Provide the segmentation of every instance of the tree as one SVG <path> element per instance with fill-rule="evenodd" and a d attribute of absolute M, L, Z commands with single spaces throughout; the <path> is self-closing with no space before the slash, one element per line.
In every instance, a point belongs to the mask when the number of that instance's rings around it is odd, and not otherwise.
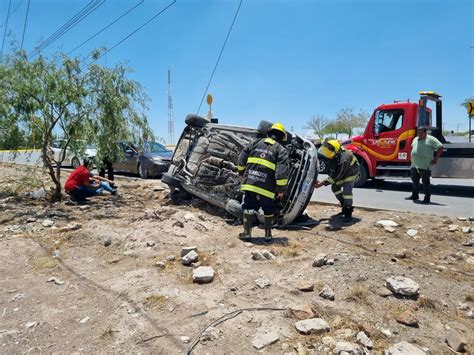
<path fill-rule="evenodd" d="M 336 140 L 337 139 L 339 134 L 344 133 L 345 127 L 341 121 L 333 120 L 332 119 L 324 128 L 324 134 L 330 135 L 330 136 L 334 135 Z"/>
<path fill-rule="evenodd" d="M 6 59 L 0 66 L 0 94 L 5 99 L 0 102 L 0 127 L 10 129 L 15 126 L 40 137 L 41 158 L 55 186 L 52 200 L 58 200 L 61 196 L 61 185 L 60 166 L 65 157 L 67 148 L 77 146 L 80 140 L 100 143 L 99 149 L 100 155 L 116 155 L 118 148 L 116 144 L 117 140 L 133 140 L 151 130 L 144 114 L 146 98 L 139 84 L 124 77 L 128 69 L 121 65 L 111 68 L 102 67 L 96 64 L 83 64 L 79 58 L 70 58 L 61 53 L 57 53 L 50 59 L 41 56 L 29 62 L 24 51 L 17 51 Z M 48 148 L 55 134 L 62 137 L 66 142 L 59 161 L 55 162 L 48 155 Z"/>
<path fill-rule="evenodd" d="M 356 114 L 352 108 L 341 108 L 336 114 L 336 118 L 337 126 L 342 128 L 340 132 L 348 134 L 349 138 L 351 138 L 353 134 L 355 128 L 361 127 L 365 127 L 369 118 L 369 114 L 361 110 Z"/>
<path fill-rule="evenodd" d="M 312 130 L 314 134 L 315 134 L 321 139 L 322 139 L 325 133 L 325 129 L 328 124 L 330 121 L 329 119 L 322 115 L 316 114 L 308 122 L 306 128 Z"/>

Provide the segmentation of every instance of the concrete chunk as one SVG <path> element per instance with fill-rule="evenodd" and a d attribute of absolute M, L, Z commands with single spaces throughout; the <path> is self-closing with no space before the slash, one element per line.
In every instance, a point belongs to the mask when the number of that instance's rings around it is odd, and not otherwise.
<path fill-rule="evenodd" d="M 315 333 L 317 334 L 327 332 L 331 329 L 330 328 L 328 324 L 324 319 L 320 318 L 314 318 L 310 319 L 299 321 L 295 323 L 295 327 L 297 331 L 303 334 L 308 334 Z"/>
<path fill-rule="evenodd" d="M 395 293 L 405 296 L 414 296 L 418 294 L 419 290 L 419 285 L 414 281 L 406 277 L 400 276 L 393 276 L 386 279 L 386 287 Z"/>
<path fill-rule="evenodd" d="M 403 341 L 393 345 L 393 346 L 383 352 L 384 355 L 424 355 L 427 353 L 426 352 L 411 344 L 405 341 Z"/>
<path fill-rule="evenodd" d="M 263 334 L 257 335 L 252 342 L 252 345 L 258 350 L 262 349 L 267 346 L 275 343 L 279 340 L 279 336 L 277 332 L 273 331 Z"/>
<path fill-rule="evenodd" d="M 213 281 L 215 272 L 214 271 L 212 267 L 205 266 L 201 266 L 193 270 L 192 279 L 193 277 L 193 282 L 200 283 L 209 283 Z"/>

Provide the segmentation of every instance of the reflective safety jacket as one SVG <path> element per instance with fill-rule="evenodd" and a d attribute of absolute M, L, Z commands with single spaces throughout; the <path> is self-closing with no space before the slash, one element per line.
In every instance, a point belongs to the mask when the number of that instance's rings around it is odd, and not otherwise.
<path fill-rule="evenodd" d="M 329 185 L 335 183 L 341 183 L 355 181 L 359 172 L 359 164 L 357 159 L 351 151 L 345 150 L 341 150 L 335 157 L 331 159 L 327 159 L 329 168 L 329 174 L 328 178 L 324 181 L 324 185 Z"/>
<path fill-rule="evenodd" d="M 288 161 L 288 151 L 279 143 L 271 138 L 263 138 L 257 140 L 244 148 L 239 157 L 237 169 L 242 176 L 243 173 L 243 181 L 241 187 L 241 191 L 251 191 L 264 196 L 274 199 L 277 192 L 285 192 L 288 181 L 289 164 Z"/>

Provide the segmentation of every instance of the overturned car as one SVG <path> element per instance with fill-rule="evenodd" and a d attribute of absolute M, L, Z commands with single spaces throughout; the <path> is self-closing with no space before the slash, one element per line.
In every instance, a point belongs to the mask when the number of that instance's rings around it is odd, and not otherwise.
<path fill-rule="evenodd" d="M 243 195 L 240 189 L 240 178 L 236 168 L 239 155 L 243 148 L 258 137 L 265 137 L 272 123 L 265 121 L 261 121 L 257 129 L 214 123 L 210 123 L 204 118 L 194 115 L 187 115 L 186 120 L 186 126 L 177 144 L 169 171 L 162 176 L 162 182 L 168 184 L 173 194 L 188 193 L 200 198 L 215 206 L 223 209 L 236 217 L 240 217 L 242 213 L 241 205 Z M 313 191 L 318 172 L 318 161 L 317 150 L 312 142 L 300 136 L 288 134 L 285 146 L 289 153 L 290 170 L 287 189 L 283 198 L 277 201 L 277 211 L 274 223 L 281 226 L 293 223 L 302 214 L 309 202 Z M 258 218 L 263 222 L 263 214 Z"/>

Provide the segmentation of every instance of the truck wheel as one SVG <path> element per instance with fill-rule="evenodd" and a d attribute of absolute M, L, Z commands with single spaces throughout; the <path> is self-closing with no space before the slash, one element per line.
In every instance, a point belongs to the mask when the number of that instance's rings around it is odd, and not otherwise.
<path fill-rule="evenodd" d="M 325 158 L 323 158 L 319 157 L 319 166 L 318 170 L 319 174 L 328 174 L 328 164 Z"/>
<path fill-rule="evenodd" d="M 367 168 L 364 162 L 359 162 L 359 173 L 357 178 L 355 181 L 354 186 L 356 187 L 360 187 L 364 185 L 367 181 L 368 177 L 368 173 Z"/>
<path fill-rule="evenodd" d="M 181 180 L 173 176 L 168 173 L 164 173 L 161 178 L 161 181 L 171 187 L 176 188 L 180 188 L 181 186 Z"/>
<path fill-rule="evenodd" d="M 193 114 L 188 114 L 185 119 L 185 122 L 188 126 L 196 128 L 202 128 L 208 123 L 207 119 L 204 118 L 200 116 Z"/>
<path fill-rule="evenodd" d="M 73 157 L 71 161 L 71 165 L 73 169 L 74 167 L 74 169 L 78 167 L 80 165 L 80 161 L 77 157 Z"/>
<path fill-rule="evenodd" d="M 226 212 L 227 212 L 232 215 L 240 218 L 242 214 L 242 209 L 241 204 L 239 201 L 232 199 L 230 199 L 227 203 L 225 207 Z"/>

